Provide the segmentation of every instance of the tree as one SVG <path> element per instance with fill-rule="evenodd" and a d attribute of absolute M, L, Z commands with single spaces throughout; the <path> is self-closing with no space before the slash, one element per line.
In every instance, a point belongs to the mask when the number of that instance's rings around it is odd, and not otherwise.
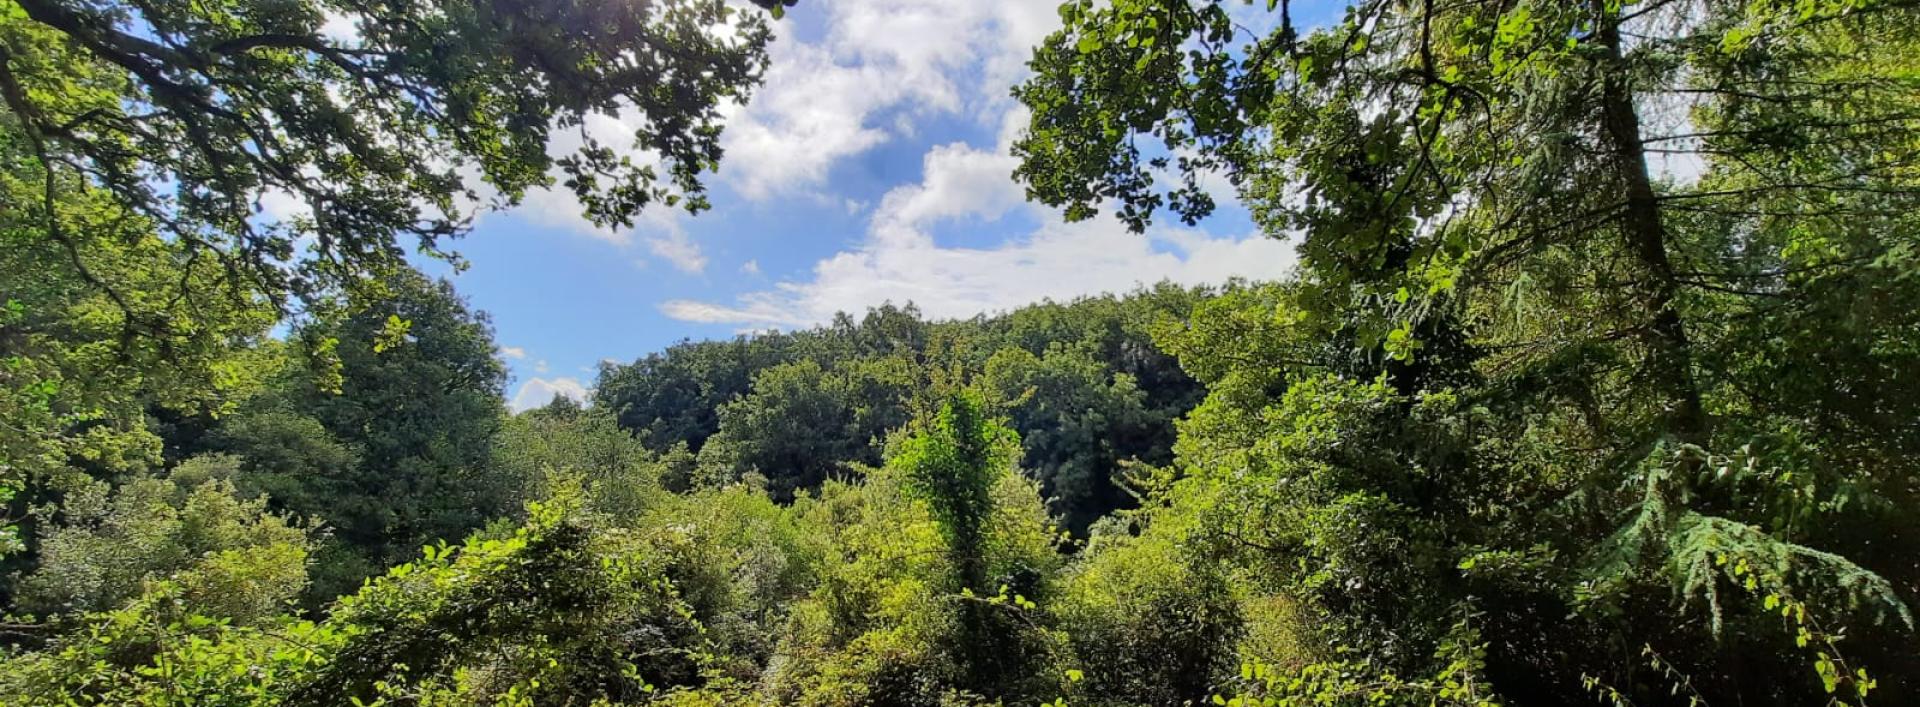
<path fill-rule="evenodd" d="M 720 430 L 700 452 L 700 474 L 711 483 L 726 484 L 754 473 L 766 479 L 768 491 L 778 500 L 791 500 L 798 490 L 814 488 L 851 463 L 878 464 L 884 435 L 908 421 L 908 402 L 915 389 L 917 375 L 911 364 L 901 358 L 851 359 L 828 371 L 810 360 L 769 368 L 755 377 L 752 392 L 720 408 Z"/>
<path fill-rule="evenodd" d="M 1170 462 L 1174 420 L 1197 403 L 1203 391 L 1172 357 L 1155 348 L 1151 332 L 1162 319 L 1183 319 L 1204 291 L 1164 285 L 1126 295 L 1081 298 L 1067 303 L 1039 303 L 993 317 L 927 323 L 913 306 L 882 305 L 859 317 L 842 313 L 826 326 L 788 333 L 768 332 L 726 341 L 681 342 L 626 365 L 605 365 L 595 388 L 596 405 L 610 410 L 650 448 L 663 451 L 683 443 L 698 453 L 711 440 L 726 446 L 706 455 L 720 482 L 756 472 L 769 479 L 784 498 L 789 486 L 810 487 L 845 462 L 879 463 L 875 438 L 905 422 L 904 402 L 918 386 L 903 366 L 961 378 L 988 375 L 989 361 L 1021 349 L 1040 357 L 1056 346 L 1085 352 L 1090 358 L 1045 367 L 1077 367 L 1072 373 L 1048 374 L 1044 392 L 1032 406 L 1011 408 L 1014 424 L 1030 448 L 1029 465 L 1046 480 L 1047 493 L 1070 497 L 1055 499 L 1076 531 L 1129 499 L 1110 479 L 1123 459 L 1159 464 Z M 1022 398 L 1028 367 L 1008 364 L 996 384 L 1001 404 Z M 812 428 L 843 431 L 797 437 L 788 433 L 801 418 Z M 1092 404 L 1102 412 L 1047 407 L 1049 399 L 1064 405 Z M 1104 379 L 1116 373 L 1133 382 L 1134 393 Z M 1084 424 L 1052 433 L 1069 416 L 1086 418 Z M 799 386 L 810 390 L 814 408 L 800 404 Z M 723 415 L 730 415 L 732 431 L 720 435 Z M 1107 401 L 1125 407 L 1106 413 Z M 844 429 L 839 419 L 858 418 Z M 807 418 L 809 409 L 825 417 Z M 1072 480 L 1056 485 L 1055 476 Z"/>
<path fill-rule="evenodd" d="M 382 280 L 380 293 L 350 300 L 296 329 L 294 363 L 281 372 L 274 385 L 215 435 L 224 448 L 242 456 L 248 472 L 240 482 L 268 492 L 278 508 L 327 521 L 346 556 L 329 563 L 343 572 L 319 578 L 321 597 L 358 584 L 363 573 L 408 557 L 423 544 L 438 539 L 458 538 L 512 511 L 521 491 L 516 481 L 489 474 L 492 443 L 503 418 L 504 367 L 494 356 L 495 345 L 485 314 L 470 311 L 447 282 L 430 280 L 415 271 L 401 271 Z"/>
<path fill-rule="evenodd" d="M 1164 451 L 1155 422 L 1146 408 L 1145 397 L 1128 374 L 1115 373 L 1083 351 L 1055 344 L 1042 358 L 1020 349 L 1004 349 L 988 360 L 980 381 L 997 408 L 1007 410 L 1010 426 L 1019 434 L 1024 450 L 1021 466 L 1035 476 L 1053 511 L 1062 517 L 1064 527 L 1083 537 L 1093 521 L 1134 504 L 1123 484 L 1122 464 Z"/>
<path fill-rule="evenodd" d="M 580 403 L 563 394 L 556 393 L 547 404 L 529 411 L 533 416 L 565 420 L 571 420 L 576 419 L 582 415 L 585 409 Z"/>
<path fill-rule="evenodd" d="M 235 456 L 242 470 L 236 482 L 244 485 L 247 490 L 267 496 L 283 506 L 313 511 L 352 492 L 351 484 L 362 462 L 357 449 L 334 436 L 321 422 L 308 414 L 263 402 L 245 407 L 219 422 L 211 435 L 210 446 Z"/>
<path fill-rule="evenodd" d="M 1094 537 L 1080 561 L 1066 571 L 1059 603 L 1060 627 L 1073 646 L 1073 667 L 1085 677 L 1073 687 L 1074 704 L 1163 705 L 1203 703 L 1226 677 L 1237 672 L 1239 656 L 1248 652 L 1240 644 L 1245 622 L 1224 574 L 1206 558 L 1182 551 L 1174 534 L 1158 532 L 1146 537 L 1133 537 L 1123 530 Z"/>
<path fill-rule="evenodd" d="M 681 442 L 697 453 L 719 428 L 719 407 L 748 392 L 756 375 L 764 369 L 790 361 L 786 336 L 771 334 L 758 336 L 740 336 L 731 341 L 681 342 L 626 365 L 602 364 L 594 390 L 595 405 L 613 412 L 622 426 L 635 432 L 651 448 L 661 451 Z"/>
<path fill-rule="evenodd" d="M 912 302 L 900 307 L 888 302 L 868 310 L 857 324 L 851 316 L 843 312 L 838 314 L 828 329 L 830 333 L 826 338 L 844 343 L 846 351 L 841 354 L 865 357 L 881 357 L 893 355 L 912 355 L 926 351 L 928 343 L 928 326 L 919 309 Z"/>
<path fill-rule="evenodd" d="M 610 416 L 597 409 L 580 409 L 565 397 L 556 397 L 555 404 L 521 413 L 505 421 L 494 438 L 487 476 L 515 486 L 513 497 L 533 501 L 549 501 L 575 486 L 582 487 L 584 509 L 606 514 L 620 522 L 638 518 L 653 506 L 666 501 L 662 478 L 664 463 L 627 431 L 619 427 Z"/>
<path fill-rule="evenodd" d="M 919 419 L 889 447 L 887 465 L 852 479 L 834 479 L 792 504 L 805 529 L 821 542 L 817 585 L 792 607 L 790 623 L 764 677 L 767 698 L 783 703 L 813 705 L 1032 702 L 1057 693 L 1058 674 L 1045 670 L 1050 644 L 1045 607 L 1060 560 L 1036 487 L 1012 467 L 1019 450 L 1011 431 L 986 419 L 984 403 L 977 394 L 966 394 Z"/>
<path fill-rule="evenodd" d="M 633 701 L 666 689 L 699 684 L 700 620 L 677 595 L 661 559 L 645 542 L 601 534 L 562 505 L 532 507 L 527 525 L 456 546 L 437 545 L 421 561 L 399 566 L 341 602 L 324 622 L 283 621 L 263 626 L 238 626 L 180 610 L 174 586 L 163 584 L 125 609 L 105 614 L 44 650 L 0 667 L 0 693 L 36 702 L 84 699 L 113 704 L 191 703 L 316 705 L 401 699 L 443 703 L 494 703 L 510 699 L 542 704 L 574 698 Z"/>
<path fill-rule="evenodd" d="M 1658 185 L 1647 155 L 1679 152 L 1707 157 L 1718 175 L 1755 182 L 1741 193 L 1801 201 L 1838 184 L 1895 199 L 1912 197 L 1901 178 L 1899 154 L 1823 162 L 1826 172 L 1803 184 L 1765 156 L 1786 136 L 1719 125 L 1726 110 L 1764 113 L 1799 145 L 1815 141 L 1840 150 L 1884 137 L 1901 143 L 1910 102 L 1894 98 L 1899 77 L 1854 66 L 1833 52 L 1836 41 L 1883 42 L 1881 29 L 1906 21 L 1906 10 L 1888 5 L 1854 15 L 1838 4 L 1814 6 L 1801 17 L 1776 4 L 1714 9 L 1699 17 L 1685 17 L 1684 3 L 1651 3 L 1629 8 L 1571 3 L 1478 3 L 1446 8 L 1390 2 L 1352 3 L 1341 26 L 1302 38 L 1282 3 L 1279 26 L 1238 57 L 1225 50 L 1234 30 L 1221 4 L 1130 2 L 1106 11 L 1075 2 L 1066 8 L 1070 28 L 1050 39 L 1037 58 L 1042 75 L 1020 90 L 1036 111 L 1031 129 L 1017 149 L 1036 198 L 1068 207 L 1068 218 L 1087 218 L 1103 196 L 1118 197 L 1127 221 L 1138 229 L 1163 205 L 1188 219 L 1206 213 L 1212 202 L 1193 185 L 1204 169 L 1226 169 L 1269 225 L 1307 230 L 1302 256 L 1333 304 L 1393 298 L 1360 332 L 1363 341 L 1402 355 L 1417 342 L 1411 327 L 1473 288 L 1516 281 L 1521 272 L 1543 283 L 1573 254 L 1606 266 L 1589 275 L 1610 296 L 1591 305 L 1613 315 L 1579 336 L 1583 344 L 1622 348 L 1655 379 L 1636 406 L 1656 432 L 1698 442 L 1707 429 L 1678 298 L 1683 289 L 1737 288 L 1746 274 L 1674 265 L 1680 253 L 1672 232 L 1684 212 L 1737 212 L 1711 180 L 1677 190 Z M 1684 95 L 1704 115 L 1665 132 L 1643 127 L 1635 100 Z M 1759 74 L 1806 74 L 1809 85 L 1756 94 L 1742 89 Z M 1145 157 L 1129 136 L 1137 131 L 1160 139 L 1181 158 Z M 1619 27 L 1632 21 L 1651 27 L 1650 42 L 1624 48 Z M 1156 192 L 1150 171 L 1168 167 L 1183 179 L 1179 190 Z M 1830 96 L 1841 116 L 1810 115 Z M 1204 51 L 1188 58 L 1181 39 L 1201 40 Z M 1296 184 L 1313 198 L 1289 199 Z"/>
<path fill-rule="evenodd" d="M 1248 42 L 1222 3 L 1138 1 L 1064 6 L 1065 28 L 1036 52 L 1036 77 L 1017 90 L 1034 117 L 1017 150 L 1031 195 L 1085 219 L 1111 200 L 1136 230 L 1164 208 L 1191 220 L 1212 208 L 1200 176 L 1223 171 L 1268 230 L 1302 232 L 1300 281 L 1275 310 L 1251 310 L 1188 337 L 1208 340 L 1188 367 L 1220 382 L 1183 432 L 1177 506 L 1226 508 L 1211 535 L 1244 560 L 1301 568 L 1290 591 L 1311 597 L 1375 657 L 1418 663 L 1460 623 L 1442 595 L 1498 608 L 1478 631 L 1491 644 L 1487 674 L 1516 700 L 1568 700 L 1600 681 L 1636 700 L 1668 686 L 1636 651 L 1644 649 L 1710 699 L 1806 701 L 1821 693 L 1865 697 L 1866 677 L 1837 678 L 1831 654 L 1800 652 L 1820 631 L 1770 620 L 1784 601 L 1871 633 L 1875 612 L 1904 624 L 1914 566 L 1884 557 L 1869 535 L 1908 537 L 1911 522 L 1870 508 L 1910 504 L 1911 456 L 1864 418 L 1839 446 L 1811 442 L 1814 429 L 1865 411 L 1789 382 L 1815 370 L 1822 389 L 1871 388 L 1877 410 L 1902 410 L 1920 391 L 1892 372 L 1910 353 L 1886 342 L 1906 319 L 1870 304 L 1839 316 L 1833 302 L 1910 302 L 1914 282 L 1884 268 L 1911 265 L 1916 103 L 1907 78 L 1918 15 L 1899 3 L 1350 3 L 1337 25 L 1302 34 L 1283 0 L 1271 29 Z M 1677 594 L 1695 599 L 1655 626 L 1631 621 Z M 1790 343 L 1815 330 L 1848 342 L 1822 352 Z M 1661 155 L 1699 161 L 1698 177 L 1656 170 Z M 1526 616 L 1565 616 L 1569 611 L 1593 623 L 1553 630 Z M 1255 344 L 1227 337 L 1236 321 L 1272 336 Z M 1728 609 L 1720 588 L 1739 588 L 1750 601 Z M 1812 505 L 1786 479 L 1815 479 Z M 1867 647 L 1899 674 L 1907 659 Z"/>
<path fill-rule="evenodd" d="M 598 225 L 630 225 L 637 212 L 657 201 L 698 212 L 708 206 L 700 178 L 719 161 L 720 105 L 745 98 L 764 70 L 769 31 L 758 14 L 740 15 L 718 0 L 553 5 L 546 3 L 389 5 L 234 2 L 171 4 L 19 0 L 0 10 L 0 200 L 13 207 L 0 212 L 0 362 L 0 413 L 15 423 L 0 431 L 0 496 L 17 506 L 50 493 L 48 478 L 78 459 L 90 474 L 118 474 L 157 462 L 159 446 L 141 416 L 148 409 L 191 417 L 227 412 L 237 375 L 228 356 L 263 336 L 277 317 L 405 267 L 405 247 L 437 256 L 481 208 L 513 205 L 528 191 L 563 181 Z M 595 116 L 637 117 L 632 156 L 587 128 Z M 548 151 L 564 132 L 578 133 L 577 149 Z M 10 525 L 0 551 L 23 547 Z M 759 0 L 777 13 L 792 0 Z"/>
<path fill-rule="evenodd" d="M 315 539 L 310 528 L 265 510 L 265 499 L 241 497 L 232 482 L 238 465 L 229 457 L 197 457 L 179 466 L 167 477 L 137 479 L 116 488 L 99 481 L 72 492 L 55 520 L 44 529 L 40 566 L 22 582 L 20 607 L 43 615 L 112 610 L 140 596 L 153 582 L 168 581 L 180 587 L 180 599 L 191 611 L 240 623 L 262 622 L 277 615 L 306 587 L 308 562 Z"/>
<path fill-rule="evenodd" d="M 1003 504 L 1001 487 L 1018 476 L 1014 467 L 1020 440 L 1014 432 L 986 417 L 990 413 L 981 395 L 971 390 L 951 394 L 934 414 L 925 418 L 890 452 L 889 465 L 899 471 L 909 493 L 924 502 L 944 542 L 951 569 L 950 585 L 966 599 L 958 608 L 958 626 L 954 649 L 963 685 L 975 693 L 990 696 L 1018 695 L 1034 677 L 1035 657 L 1045 649 L 1033 643 L 1032 619 L 1024 615 L 1043 595 L 1045 574 L 1038 566 L 996 568 L 994 542 L 1018 549 L 1020 537 L 994 537 L 1020 526 L 996 527 L 995 516 L 1008 511 L 1018 513 L 1018 506 Z"/>
<path fill-rule="evenodd" d="M 213 290 L 223 275 L 213 261 L 182 258 L 176 245 L 154 234 L 151 224 L 102 193 L 76 190 L 77 178 L 40 169 L 15 124 L 0 115 L 0 203 L 29 206 L 44 198 L 56 199 L 52 212 L 36 208 L 0 208 L 0 421 L 0 501 L 30 529 L 33 519 L 23 517 L 26 505 L 43 502 L 90 477 L 115 478 L 146 472 L 162 463 L 162 441 L 146 423 L 149 411 L 194 415 L 230 410 L 232 401 L 257 381 L 258 368 L 234 351 L 263 339 L 274 318 L 270 309 L 242 298 L 186 296 L 187 290 Z M 0 539 L 0 554 L 18 551 L 35 540 L 8 522 Z M 63 242 L 48 238 L 49 216 L 69 235 Z"/>
<path fill-rule="evenodd" d="M 55 209 L 57 181 L 72 177 L 65 189 L 103 190 L 127 210 L 149 221 L 189 256 L 223 263 L 232 288 L 279 302 L 398 265 L 402 238 L 415 238 L 428 253 L 465 227 L 470 202 L 511 204 L 560 173 L 596 224 L 629 225 L 638 210 L 657 201 L 698 211 L 707 206 L 699 176 L 719 161 L 720 104 L 743 98 L 760 77 L 770 32 L 759 16 L 737 14 L 716 0 L 676 0 L 660 3 L 343 5 L 233 1 L 216 5 L 86 4 L 20 0 L 4 22 L 0 95 L 50 187 L 40 208 Z M 633 147 L 657 156 L 658 166 L 627 156 L 585 128 L 590 117 L 637 116 Z M 291 199 L 303 214 L 283 219 L 257 216 L 266 199 Z M 549 155 L 549 140 L 560 131 L 578 131 L 580 145 L 557 158 Z M 69 242 L 69 228 L 53 226 L 43 237 Z M 311 257 L 294 252 L 305 237 L 313 241 Z"/>

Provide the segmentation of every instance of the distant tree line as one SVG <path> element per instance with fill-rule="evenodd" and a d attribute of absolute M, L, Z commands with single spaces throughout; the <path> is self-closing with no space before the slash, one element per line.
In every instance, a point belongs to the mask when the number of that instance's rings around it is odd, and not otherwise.
<path fill-rule="evenodd" d="M 975 381 L 1024 442 L 1022 465 L 1040 484 L 1053 510 L 1080 534 L 1092 521 L 1134 504 L 1123 482 L 1128 463 L 1163 464 L 1170 461 L 1175 420 L 1196 404 L 1204 391 L 1151 340 L 1154 327 L 1179 323 L 1208 293 L 1164 284 L 1123 297 L 1104 296 L 1021 307 L 1009 313 L 957 321 L 927 322 L 912 305 L 879 307 L 858 318 L 842 313 L 830 325 L 796 332 L 744 335 L 730 341 L 683 342 L 625 365 L 603 364 L 593 401 L 657 452 L 683 448 L 698 460 L 690 483 L 725 484 L 751 477 L 782 501 L 850 470 L 850 464 L 878 465 L 887 434 L 905 425 L 934 383 Z"/>

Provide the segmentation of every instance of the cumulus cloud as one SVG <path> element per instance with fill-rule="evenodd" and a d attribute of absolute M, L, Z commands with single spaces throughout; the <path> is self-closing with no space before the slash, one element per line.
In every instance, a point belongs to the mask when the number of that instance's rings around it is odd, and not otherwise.
<path fill-rule="evenodd" d="M 924 227 L 943 220 L 969 216 L 991 222 L 1023 202 L 1023 195 L 1009 177 L 1018 163 L 1010 154 L 977 150 L 960 142 L 933 147 L 923 158 L 923 179 L 921 183 L 894 188 L 885 195 L 872 218 L 870 236 L 877 241 L 904 245 L 930 243 Z"/>
<path fill-rule="evenodd" d="M 958 3 L 929 3 L 922 0 L 824 0 L 806 9 L 824 18 L 828 31 L 818 39 L 804 42 L 793 36 L 790 23 L 777 23 L 768 74 L 748 105 L 725 105 L 727 158 L 718 177 L 746 199 L 757 201 L 798 193 L 817 195 L 832 166 L 898 137 L 911 135 L 919 118 L 938 114 L 971 116 L 990 123 L 1012 103 L 1005 90 L 1021 75 L 1030 49 L 1059 25 L 1053 4 L 1028 0 L 986 0 Z M 516 212 L 539 224 L 560 227 L 625 248 L 643 244 L 647 253 L 686 273 L 703 273 L 709 259 L 680 226 L 685 213 L 657 205 L 644 211 L 634 229 L 600 229 L 582 218 L 576 197 L 562 188 L 529 191 Z M 616 115 L 590 115 L 578 129 L 555 132 L 547 150 L 553 155 L 571 154 L 590 138 L 645 164 L 658 164 L 658 155 L 631 147 L 633 133 L 645 119 L 631 108 Z M 345 33 L 354 28 L 346 18 L 329 16 L 329 31 Z M 870 206 L 854 199 L 835 199 L 853 214 Z M 287 204 L 268 203 L 269 210 L 286 210 Z"/>
<path fill-rule="evenodd" d="M 1138 236 L 1108 217 L 1068 225 L 1053 211 L 1023 202 L 1021 189 L 1009 178 L 1014 162 L 1002 146 L 990 152 L 955 143 L 935 147 L 924 156 L 922 181 L 890 190 L 873 213 L 863 244 L 816 263 L 809 279 L 779 282 L 771 289 L 747 293 L 729 304 L 685 299 L 664 302 L 659 308 L 667 316 L 684 321 L 737 324 L 747 328 L 790 328 L 822 323 L 841 311 L 853 312 L 885 302 L 913 302 L 931 317 L 958 317 L 1009 309 L 1038 300 L 1126 290 L 1164 280 L 1184 284 L 1216 283 L 1234 277 L 1268 279 L 1283 276 L 1295 260 L 1291 244 L 1252 233 L 1241 237 L 1214 236 L 1197 230 L 1160 227 Z M 992 248 L 943 247 L 928 230 L 941 221 L 993 222 L 1022 210 L 1041 226 Z"/>
<path fill-rule="evenodd" d="M 756 260 L 748 260 L 740 266 L 739 271 L 743 274 L 756 276 L 761 274 L 761 268 Z"/>
<path fill-rule="evenodd" d="M 917 0 L 829 0 L 808 6 L 808 12 L 823 14 L 829 30 L 818 42 L 798 42 L 785 27 L 771 49 L 771 67 L 750 105 L 731 111 L 726 140 L 730 169 L 722 172 L 740 193 L 753 200 L 820 187 L 834 163 L 860 154 L 894 137 L 912 135 L 917 116 L 958 113 L 992 120 L 1010 102 L 1006 90 L 1020 74 L 1030 49 L 1059 24 L 1053 3 L 1018 0 L 934 3 Z"/>
<path fill-rule="evenodd" d="M 569 398 L 578 403 L 585 404 L 589 402 L 589 389 L 574 377 L 557 377 L 550 379 L 535 377 L 524 382 L 509 402 L 509 408 L 515 413 L 549 404 L 556 396 Z"/>
<path fill-rule="evenodd" d="M 896 102 L 909 90 L 875 68 L 836 64 L 830 52 L 820 47 L 786 41 L 775 42 L 766 83 L 746 109 L 736 111 L 725 132 L 727 160 L 720 173 L 749 199 L 764 199 L 796 187 L 816 186 L 824 181 L 828 167 L 837 160 L 860 153 L 882 143 L 887 136 L 884 130 L 867 125 L 867 115 Z"/>
<path fill-rule="evenodd" d="M 956 113 L 998 130 L 996 144 L 986 150 L 961 142 L 936 145 L 924 155 L 921 181 L 894 188 L 873 205 L 845 199 L 849 213 L 867 213 L 868 227 L 861 243 L 816 263 L 809 275 L 721 302 L 678 298 L 658 306 L 669 317 L 685 321 L 735 324 L 747 329 L 800 327 L 824 322 L 840 311 L 856 311 L 885 302 L 914 302 L 932 317 L 958 317 L 1013 308 L 1040 299 L 1119 291 L 1164 280 L 1187 284 L 1218 282 L 1232 277 L 1273 278 L 1288 271 L 1295 256 L 1290 244 L 1252 234 L 1227 238 L 1189 229 L 1157 228 L 1144 236 L 1133 234 L 1110 218 L 1066 225 L 1053 210 L 1029 205 L 1011 175 L 1017 163 L 1008 150 L 1028 117 L 1005 90 L 1024 76 L 1030 50 L 1060 22 L 1052 4 L 1018 0 L 931 4 L 920 0 L 824 0 L 809 11 L 825 13 L 828 30 L 818 42 L 778 41 L 766 85 L 730 125 L 730 163 L 747 167 L 728 179 L 748 198 L 819 187 L 833 163 L 910 132 L 916 117 Z M 932 228 L 946 221 L 970 225 L 1003 222 L 1013 215 L 1043 224 L 993 247 L 957 247 L 936 242 Z"/>
<path fill-rule="evenodd" d="M 526 351 L 523 347 L 506 346 L 502 346 L 499 351 L 503 356 L 509 359 L 524 359 L 527 355 Z"/>
<path fill-rule="evenodd" d="M 598 227 L 581 215 L 581 208 L 574 194 L 560 189 L 544 188 L 528 192 L 517 212 L 532 222 L 563 229 L 603 241 L 623 250 L 640 242 L 652 256 L 662 259 L 683 272 L 701 273 L 709 262 L 699 244 L 690 238 L 684 227 L 685 212 L 658 204 L 652 205 L 637 215 L 635 226 L 629 229 L 614 229 Z"/>

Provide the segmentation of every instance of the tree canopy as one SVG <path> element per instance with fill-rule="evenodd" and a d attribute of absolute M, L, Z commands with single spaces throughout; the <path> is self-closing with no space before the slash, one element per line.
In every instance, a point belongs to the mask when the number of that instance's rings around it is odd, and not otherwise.
<path fill-rule="evenodd" d="M 1015 91 L 1035 111 L 1017 151 L 1030 195 L 1082 219 L 1111 203 L 1136 230 L 1164 209 L 1189 220 L 1212 208 L 1200 177 L 1223 172 L 1270 231 L 1300 234 L 1299 280 L 1232 311 L 1203 312 L 1168 342 L 1213 390 L 1183 425 L 1168 513 L 1226 514 L 1197 524 L 1242 563 L 1276 562 L 1264 576 L 1311 602 L 1342 642 L 1404 669 L 1425 664 L 1465 616 L 1479 616 L 1489 678 L 1511 699 L 1565 701 L 1601 688 L 1634 700 L 1648 670 L 1687 673 L 1697 697 L 1760 700 L 1811 700 L 1757 674 L 1783 669 L 1834 620 L 1909 626 L 1914 564 L 1887 556 L 1870 535 L 1908 536 L 1909 524 L 1873 510 L 1909 503 L 1913 472 L 1903 436 L 1873 433 L 1912 399 L 1910 347 L 1879 344 L 1911 322 L 1872 303 L 1911 297 L 1913 166 L 1912 9 L 1896 3 L 1351 3 L 1336 25 L 1302 32 L 1281 1 L 1274 29 L 1247 42 L 1222 3 L 1126 2 L 1063 5 L 1066 27 L 1035 52 L 1036 77 Z M 1864 698 L 1873 684 L 1824 650 L 1812 658 L 1828 693 Z M 1848 365 L 1812 366 L 1793 342 L 1817 328 L 1847 349 Z M 1808 375 L 1824 390 L 1860 390 L 1824 405 L 1784 391 Z M 1550 645 L 1532 616 L 1568 616 Z M 1680 170 L 1656 170 L 1656 157 L 1680 157 Z"/>
<path fill-rule="evenodd" d="M 640 210 L 656 203 L 698 212 L 708 206 L 701 177 L 718 166 L 722 106 L 745 99 L 764 71 L 769 30 L 760 12 L 714 0 L 564 3 L 117 2 L 19 0 L 0 5 L 0 152 L 6 156 L 0 224 L 6 246 L 0 257 L 0 358 L 8 362 L 0 403 L 11 423 L 0 432 L 0 489 L 7 497 L 44 495 L 70 459 L 121 471 L 157 460 L 159 443 L 138 420 L 149 406 L 189 417 L 222 412 L 248 383 L 234 352 L 267 334 L 275 320 L 379 284 L 412 252 L 453 258 L 446 240 L 462 233 L 478 210 L 515 204 L 530 190 L 559 186 L 579 198 L 587 218 L 602 226 L 630 226 Z M 632 135 L 597 134 L 596 118 L 628 118 Z M 791 2 L 759 1 L 777 12 Z"/>
<path fill-rule="evenodd" d="M 15 0 L 6 14 L 0 78 L 16 137 L 45 181 L 45 238 L 58 242 L 74 238 L 55 211 L 63 189 L 98 189 L 182 248 L 185 255 L 220 262 L 233 287 L 276 300 L 392 265 L 408 238 L 428 252 L 462 230 L 475 205 L 516 203 L 528 190 L 563 181 L 596 223 L 630 225 L 637 211 L 658 200 L 697 211 L 707 206 L 699 177 L 719 162 L 720 104 L 744 97 L 764 70 L 768 28 L 757 15 L 737 12 L 717 0 L 671 0 L 666 2 L 341 4 L 312 2 L 134 3 Z M 635 116 L 630 146 L 588 131 L 589 117 Z M 557 157 L 548 154 L 551 136 L 574 132 L 579 146 Z M 294 203 L 293 213 L 261 215 L 264 200 Z"/>
<path fill-rule="evenodd" d="M 1306 27 L 1289 1 L 1068 0 L 1014 95 L 1028 110 L 1013 177 L 1072 221 L 1110 210 L 1135 231 L 1238 198 L 1263 234 L 1298 246 L 1299 267 L 1278 281 L 1186 288 L 1169 284 L 946 321 L 891 303 L 807 329 L 687 342 L 601 367 L 592 396 L 510 414 L 489 316 L 401 256 L 436 253 L 474 208 L 564 180 L 596 222 L 623 225 L 652 202 L 703 209 L 700 178 L 718 160 L 719 109 L 759 81 L 769 26 L 717 0 L 468 4 L 0 2 L 0 398 L 0 476 L 11 534 L 0 548 L 0 702 L 29 704 L 1086 705 L 1908 704 L 1920 699 L 1920 463 L 1920 5 L 1894 1 L 1351 0 L 1332 22 Z M 609 113 L 636 118 L 639 159 L 584 128 Z M 282 199 L 300 205 L 291 219 L 262 212 Z"/>

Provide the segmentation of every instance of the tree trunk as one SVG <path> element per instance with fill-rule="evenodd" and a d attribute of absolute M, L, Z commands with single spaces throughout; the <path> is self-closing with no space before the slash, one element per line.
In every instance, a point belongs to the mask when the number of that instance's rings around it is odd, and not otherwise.
<path fill-rule="evenodd" d="M 1625 247 L 1641 268 L 1637 293 L 1645 318 L 1639 336 L 1649 351 L 1644 363 L 1648 378 L 1666 398 L 1665 432 L 1681 441 L 1703 445 L 1708 432 L 1708 422 L 1692 372 L 1690 343 L 1674 299 L 1676 281 L 1667 252 L 1667 234 L 1658 197 L 1651 182 L 1641 135 L 1641 125 L 1622 52 L 1618 13 L 1607 10 L 1605 0 L 1595 0 L 1597 38 L 1606 55 L 1601 67 L 1601 124 L 1612 153 L 1613 167 L 1625 197 L 1625 212 L 1619 224 Z"/>

